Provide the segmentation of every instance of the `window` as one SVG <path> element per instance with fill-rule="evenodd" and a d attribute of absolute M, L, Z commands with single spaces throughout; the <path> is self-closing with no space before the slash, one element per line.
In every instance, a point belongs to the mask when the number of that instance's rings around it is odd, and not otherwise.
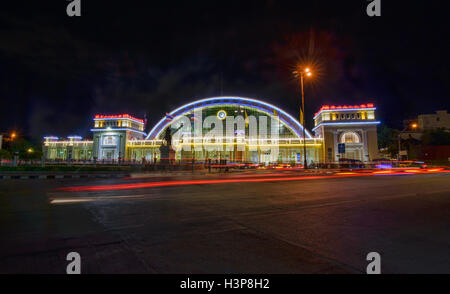
<path fill-rule="evenodd" d="M 341 138 L 340 143 L 360 143 L 360 139 L 357 133 L 353 132 L 349 131 L 351 132 L 346 132 L 342 134 Z"/>
<path fill-rule="evenodd" d="M 116 145 L 116 136 L 105 136 L 103 139 L 103 145 Z"/>

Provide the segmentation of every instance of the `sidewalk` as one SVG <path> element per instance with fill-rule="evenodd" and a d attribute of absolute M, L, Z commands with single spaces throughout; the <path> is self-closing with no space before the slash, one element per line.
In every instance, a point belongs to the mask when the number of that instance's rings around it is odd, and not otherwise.
<path fill-rule="evenodd" d="M 85 178 L 111 178 L 126 177 L 130 175 L 130 173 L 121 171 L 113 172 L 79 172 L 57 171 L 2 171 L 0 174 L 0 180 L 15 179 L 46 179 Z"/>

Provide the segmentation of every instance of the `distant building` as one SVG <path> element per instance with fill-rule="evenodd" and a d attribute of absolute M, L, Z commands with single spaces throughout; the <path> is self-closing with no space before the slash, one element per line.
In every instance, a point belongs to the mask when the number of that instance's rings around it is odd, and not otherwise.
<path fill-rule="evenodd" d="M 432 129 L 443 128 L 449 130 L 450 130 L 450 114 L 445 110 L 440 110 L 435 112 L 437 113 L 435 114 L 425 114 L 419 115 L 417 120 L 418 124 L 418 128 L 420 131 Z"/>
<path fill-rule="evenodd" d="M 404 129 L 400 132 L 398 137 L 400 149 L 405 148 L 405 150 L 401 150 L 399 157 L 409 159 L 416 158 L 424 160 L 440 159 L 449 157 L 449 146 L 441 145 L 443 146 L 422 146 L 421 143 L 423 135 L 427 131 L 432 130 L 443 129 L 450 133 L 450 114 L 448 114 L 446 110 L 436 111 L 436 114 L 422 114 L 417 116 L 417 118 L 413 119 L 404 120 Z"/>
<path fill-rule="evenodd" d="M 411 139 L 421 140 L 424 131 L 428 130 L 439 129 L 445 129 L 450 131 L 450 114 L 448 114 L 446 110 L 436 111 L 436 114 L 426 114 L 418 115 L 418 117 L 413 119 L 408 119 L 403 121 L 404 128 L 400 133 L 400 138 L 404 140 Z"/>

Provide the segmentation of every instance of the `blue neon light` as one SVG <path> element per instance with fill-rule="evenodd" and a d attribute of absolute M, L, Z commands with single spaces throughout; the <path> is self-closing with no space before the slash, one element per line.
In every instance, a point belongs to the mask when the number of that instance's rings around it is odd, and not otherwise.
<path fill-rule="evenodd" d="M 245 106 L 258 109 L 270 115 L 274 114 L 270 112 L 275 110 L 275 111 L 282 114 L 289 120 L 293 123 L 303 132 L 303 126 L 289 114 L 277 107 L 271 104 L 261 101 L 255 99 L 240 97 L 228 97 L 216 97 L 203 99 L 192 102 L 184 105 L 170 112 L 170 115 L 180 116 L 192 110 L 189 106 L 194 106 L 200 104 L 207 102 L 214 101 L 222 101 L 217 103 L 212 103 L 205 105 L 199 105 L 199 108 L 204 108 L 209 106 L 218 105 L 236 105 Z M 156 138 L 159 134 L 170 122 L 164 117 L 155 125 L 149 133 L 146 139 L 148 139 L 152 137 Z M 287 125 L 300 137 L 303 135 L 296 131 L 294 127 L 283 118 L 281 117 L 279 118 Z M 312 138 L 312 136 L 306 129 L 305 132 L 308 138 Z M 256 105 L 247 104 L 242 102 L 242 101 L 255 103 Z M 258 105 L 265 106 L 270 109 L 266 109 L 256 106 Z M 178 111 L 183 111 L 179 114 L 175 115 Z M 223 101 L 221 100 L 235 100 L 233 101 Z M 156 130 L 159 132 L 155 134 Z M 159 127 L 163 124 L 161 128 Z"/>
<path fill-rule="evenodd" d="M 265 113 L 272 115 L 272 114 L 269 110 L 253 105 L 242 103 L 238 103 L 222 102 L 220 103 L 212 103 L 202 106 L 201 108 L 220 105 L 237 105 L 244 106 L 260 110 Z M 298 135 L 300 138 L 302 135 L 297 133 L 295 129 L 285 120 L 282 118 L 280 118 L 284 123 L 290 127 L 292 131 Z M 155 136 L 155 138 L 158 137 L 158 136 L 161 132 L 171 121 L 167 121 L 169 122 L 161 127 L 161 128 Z M 177 115 L 177 116 L 181 116 L 193 110 L 194 109 L 188 109 L 183 112 Z M 312 137 L 308 131 L 305 132 L 309 138 L 313 138 Z M 147 138 L 146 138 L 147 140 L 150 136 L 151 132 L 150 132 Z M 303 129 L 304 128 L 300 125 L 302 131 Z"/>
<path fill-rule="evenodd" d="M 129 131 L 138 133 L 144 135 L 144 136 L 147 135 L 145 132 L 138 131 L 133 129 L 125 128 L 119 128 L 121 129 L 113 128 L 108 128 L 110 129 L 106 128 L 108 129 L 91 129 L 92 132 L 99 131 Z"/>
<path fill-rule="evenodd" d="M 312 131 L 315 131 L 319 126 L 324 125 L 373 125 L 380 124 L 380 121 L 373 121 L 371 122 L 345 122 L 327 123 L 322 123 L 322 122 L 317 125 L 317 126 L 312 129 Z"/>

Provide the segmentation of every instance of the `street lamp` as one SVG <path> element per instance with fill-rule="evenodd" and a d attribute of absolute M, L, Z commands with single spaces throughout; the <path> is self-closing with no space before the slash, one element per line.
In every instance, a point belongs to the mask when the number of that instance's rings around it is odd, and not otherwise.
<path fill-rule="evenodd" d="M 298 78 L 300 76 L 301 94 L 302 102 L 302 106 L 300 110 L 300 120 L 303 127 L 303 139 L 304 159 L 304 169 L 307 169 L 306 148 L 306 142 L 305 121 L 305 116 L 304 95 L 304 76 L 311 77 L 312 75 L 311 69 L 308 67 L 294 71 L 293 72 L 294 76 Z M 303 116 L 302 114 L 303 111 Z"/>
<path fill-rule="evenodd" d="M 17 133 L 14 131 L 13 131 L 9 134 L 9 138 L 5 138 L 5 140 L 7 140 L 11 142 L 15 140 L 14 139 L 17 137 Z M 4 135 L 6 135 L 5 133 Z"/>

